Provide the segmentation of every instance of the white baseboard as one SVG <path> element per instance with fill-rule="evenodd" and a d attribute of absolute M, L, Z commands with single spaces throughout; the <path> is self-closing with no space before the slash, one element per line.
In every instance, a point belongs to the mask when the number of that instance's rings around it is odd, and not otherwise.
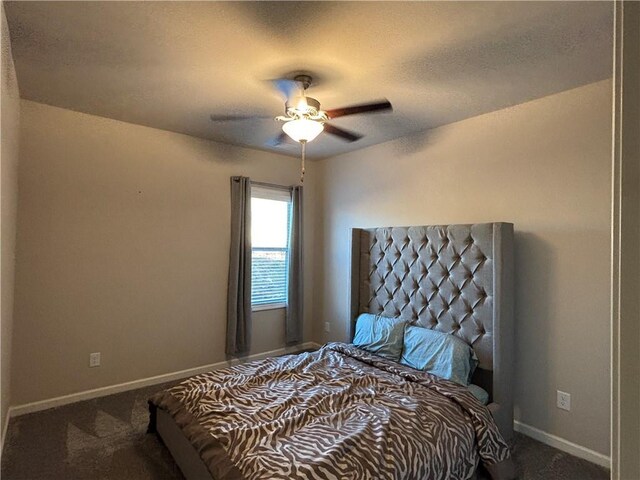
<path fill-rule="evenodd" d="M 610 457 L 579 445 L 562 438 L 538 429 L 518 421 L 514 421 L 514 430 L 541 442 L 548 445 L 575 456 L 591 462 L 606 468 L 611 468 L 611 461 Z"/>
<path fill-rule="evenodd" d="M 9 407 L 5 416 L 4 423 L 4 425 L 2 429 L 0 440 L 0 458 L 1 458 L 4 445 L 9 422 L 11 414 L 11 407 Z"/>
<path fill-rule="evenodd" d="M 183 379 L 191 376 L 253 360 L 259 360 L 269 357 L 281 355 L 309 348 L 318 348 L 322 346 L 314 342 L 307 342 L 302 344 L 260 353 L 241 358 L 216 363 L 132 381 L 75 393 L 34 402 L 10 407 L 9 412 L 9 417 L 15 417 L 77 402 L 101 397 L 130 390 Z M 5 424 L 5 431 L 7 426 L 8 420 Z M 4 431 L 2 438 L 4 441 Z"/>

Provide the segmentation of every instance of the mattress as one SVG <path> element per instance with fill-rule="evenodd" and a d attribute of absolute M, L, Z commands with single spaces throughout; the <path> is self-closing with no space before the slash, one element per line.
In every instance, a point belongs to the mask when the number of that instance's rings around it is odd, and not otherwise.
<path fill-rule="evenodd" d="M 332 343 L 315 352 L 251 362 L 195 376 L 150 398 L 151 429 L 172 430 L 168 443 L 179 437 L 188 440 L 177 447 L 168 445 L 187 478 L 203 478 L 204 466 L 213 479 L 306 479 L 310 478 L 345 479 L 472 479 L 480 462 L 494 478 L 510 478 L 514 475 L 509 448 L 502 438 L 489 412 L 466 388 L 368 353 L 347 344 Z M 197 473 L 189 474 L 184 470 L 194 467 Z"/>

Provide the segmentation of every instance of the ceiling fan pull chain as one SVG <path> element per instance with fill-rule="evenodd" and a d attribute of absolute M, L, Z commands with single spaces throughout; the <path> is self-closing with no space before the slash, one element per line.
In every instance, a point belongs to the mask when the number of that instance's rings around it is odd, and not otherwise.
<path fill-rule="evenodd" d="M 306 141 L 301 141 L 302 154 L 301 157 L 301 175 L 300 179 L 301 185 L 304 181 L 305 167 L 305 161 Z"/>

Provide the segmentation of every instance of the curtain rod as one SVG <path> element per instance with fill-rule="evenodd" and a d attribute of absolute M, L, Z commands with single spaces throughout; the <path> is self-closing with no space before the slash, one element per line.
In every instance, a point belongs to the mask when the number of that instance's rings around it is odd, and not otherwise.
<path fill-rule="evenodd" d="M 251 184 L 254 185 L 283 190 L 290 191 L 292 190 L 292 187 L 288 187 L 280 185 L 262 182 L 251 181 Z"/>

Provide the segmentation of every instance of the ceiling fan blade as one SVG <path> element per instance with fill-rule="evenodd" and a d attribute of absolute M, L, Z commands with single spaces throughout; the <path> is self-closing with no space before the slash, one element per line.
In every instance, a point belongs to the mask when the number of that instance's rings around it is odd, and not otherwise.
<path fill-rule="evenodd" d="M 336 136 L 342 139 L 347 141 L 352 142 L 356 141 L 363 137 L 363 135 L 345 130 L 326 123 L 324 125 L 324 130 L 325 132 Z"/>
<path fill-rule="evenodd" d="M 270 139 L 266 142 L 265 143 L 266 146 L 277 147 L 281 145 L 282 144 L 287 142 L 289 138 L 289 137 L 284 131 L 277 135 L 277 136 Z"/>
<path fill-rule="evenodd" d="M 219 122 L 240 121 L 256 119 L 261 119 L 274 118 L 266 115 L 259 115 L 237 114 L 210 114 L 210 120 L 214 122 Z"/>
<path fill-rule="evenodd" d="M 304 90 L 302 83 L 294 80 L 284 79 L 275 79 L 270 81 L 274 87 L 281 95 L 285 101 L 289 100 Z"/>
<path fill-rule="evenodd" d="M 393 109 L 391 103 L 386 99 L 371 103 L 355 105 L 347 107 L 339 108 L 325 111 L 329 118 L 335 118 L 343 116 L 373 112 L 378 111 L 389 111 Z"/>

